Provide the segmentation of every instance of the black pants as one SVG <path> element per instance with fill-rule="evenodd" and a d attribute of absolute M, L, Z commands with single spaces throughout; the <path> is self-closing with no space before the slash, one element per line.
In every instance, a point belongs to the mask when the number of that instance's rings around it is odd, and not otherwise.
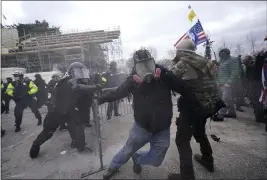
<path fill-rule="evenodd" d="M 79 110 L 81 120 L 84 124 L 88 124 L 89 123 L 90 125 L 90 117 L 91 107 L 92 103 L 87 104 L 86 106 L 82 106 L 78 108 Z"/>
<path fill-rule="evenodd" d="M 212 159 L 212 163 L 213 162 L 212 153 L 212 149 L 208 139 L 205 131 L 206 119 L 196 119 L 195 117 L 184 114 L 186 113 L 181 112 L 176 122 L 177 126 L 176 140 L 176 144 L 179 152 L 180 160 L 180 167 L 181 179 L 184 180 L 186 179 L 191 180 L 195 179 L 194 174 L 192 159 L 192 150 L 190 144 L 191 137 L 194 136 L 195 140 L 200 144 L 200 148 L 202 156 Z"/>
<path fill-rule="evenodd" d="M 61 123 L 66 121 L 69 133 L 73 142 L 75 142 L 77 148 L 84 148 L 85 146 L 85 140 L 84 127 L 79 117 L 79 112 L 76 110 L 72 110 L 72 111 L 66 114 L 67 115 L 62 115 L 55 111 L 49 111 L 46 116 L 44 120 L 43 128 L 42 132 L 38 135 L 36 139 L 33 143 L 33 146 L 38 147 L 39 147 L 53 136 L 53 134 L 57 129 Z"/>
<path fill-rule="evenodd" d="M 263 121 L 263 113 L 264 115 L 263 110 L 264 112 L 262 104 L 259 101 L 260 95 L 261 97 L 262 83 L 259 81 L 251 81 L 250 84 L 249 95 L 249 99 L 251 102 L 253 106 L 254 112 L 255 115 L 256 121 L 261 122 Z"/>
<path fill-rule="evenodd" d="M 5 112 L 9 112 L 9 106 L 11 98 L 7 96 L 3 97 L 3 98 L 5 110 Z"/>
<path fill-rule="evenodd" d="M 36 95 L 37 101 L 37 105 L 38 109 L 42 107 L 48 99 L 48 94 L 44 92 L 42 92 L 37 94 Z"/>
<path fill-rule="evenodd" d="M 119 115 L 118 110 L 119 102 L 121 101 L 115 101 L 108 103 L 107 112 L 107 117 L 110 118 L 112 117 L 112 113 L 114 110 L 114 115 L 117 116 Z"/>
<path fill-rule="evenodd" d="M 16 127 L 20 127 L 22 122 L 22 118 L 24 109 L 28 107 L 29 107 L 34 114 L 37 119 L 40 120 L 42 119 L 41 115 L 37 107 L 37 104 L 35 99 L 31 98 L 31 99 L 16 101 L 16 105 L 14 111 L 15 119 L 15 123 Z"/>
<path fill-rule="evenodd" d="M 2 115 L 5 111 L 5 108 L 3 103 L 1 101 L 1 113 Z M 2 128 L 2 124 L 1 127 L 1 138 L 3 135 L 5 130 L 3 129 Z"/>

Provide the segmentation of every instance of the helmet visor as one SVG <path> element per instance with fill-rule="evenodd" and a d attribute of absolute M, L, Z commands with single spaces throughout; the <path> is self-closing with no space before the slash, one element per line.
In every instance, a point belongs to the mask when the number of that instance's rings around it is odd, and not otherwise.
<path fill-rule="evenodd" d="M 89 79 L 89 70 L 85 68 L 73 68 L 71 71 L 72 74 L 70 75 L 75 79 Z"/>

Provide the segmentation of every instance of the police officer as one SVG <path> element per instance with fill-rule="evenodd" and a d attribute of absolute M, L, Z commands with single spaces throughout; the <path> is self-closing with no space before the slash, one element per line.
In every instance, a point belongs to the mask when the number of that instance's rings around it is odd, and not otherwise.
<path fill-rule="evenodd" d="M 113 159 L 108 169 L 103 176 L 104 179 L 108 179 L 113 176 L 114 173 L 132 157 L 134 163 L 133 170 L 137 174 L 141 173 L 141 165 L 151 165 L 156 167 L 160 166 L 170 145 L 170 128 L 172 116 L 172 108 L 173 110 L 171 92 L 173 90 L 190 99 L 188 103 L 198 104 L 194 100 L 194 95 L 186 83 L 178 78 L 176 78 L 174 74 L 161 66 L 155 64 L 154 59 L 148 51 L 142 49 L 135 52 L 133 57 L 135 65 L 131 75 L 122 83 L 122 85 L 112 92 L 99 98 L 99 104 L 106 102 L 110 102 L 122 99 L 123 97 L 127 97 L 130 92 L 133 96 L 133 103 L 134 117 L 135 121 L 131 130 L 126 144 L 117 154 Z M 136 152 L 147 143 L 150 143 L 150 150 L 147 152 Z"/>
<path fill-rule="evenodd" d="M 57 83 L 58 83 L 63 75 L 63 73 L 59 72 L 61 73 L 56 73 L 52 75 L 52 79 L 48 82 L 47 89 L 47 90 L 50 95 L 49 99 L 48 100 L 47 106 L 49 107 L 51 106 L 51 102 L 53 98 L 52 95 L 53 97 L 53 93 Z M 61 122 L 60 120 L 59 131 L 63 131 L 67 130 L 66 121 L 62 120 Z"/>
<path fill-rule="evenodd" d="M 117 63 L 115 61 L 111 61 L 113 62 L 110 62 L 110 68 L 109 73 L 108 71 L 105 75 L 106 82 L 107 81 L 105 86 L 106 88 L 110 88 L 117 87 L 118 85 L 118 80 L 117 67 Z M 119 112 L 118 111 L 119 101 L 115 101 L 113 102 L 108 103 L 107 112 L 107 118 L 108 120 L 111 119 L 113 110 L 115 116 L 120 116 Z"/>
<path fill-rule="evenodd" d="M 200 145 L 201 155 L 198 154 L 193 157 L 209 171 L 213 173 L 214 169 L 212 151 L 212 149 L 206 134 L 205 129 L 207 118 L 215 114 L 220 108 L 224 106 L 217 88 L 215 77 L 215 69 L 212 69 L 212 62 L 195 53 L 195 45 L 193 41 L 189 39 L 181 41 L 177 48 L 177 54 L 175 58 L 171 69 L 174 74 L 187 82 L 193 91 L 200 103 L 200 107 L 189 103 L 187 97 L 180 97 L 177 104 L 180 112 L 179 117 L 176 122 L 177 126 L 176 143 L 179 152 L 180 160 L 180 174 L 170 174 L 169 179 L 195 180 L 192 159 L 192 151 L 190 144 L 191 137 L 193 136 Z"/>
<path fill-rule="evenodd" d="M 1 113 L 2 115 L 5 111 L 5 107 L 3 103 L 1 101 Z M 1 127 L 1 137 L 3 137 L 4 136 L 6 131 L 4 129 L 3 130 L 1 125 Z"/>
<path fill-rule="evenodd" d="M 1 114 L 2 114 L 6 111 L 5 106 L 1 100 Z M 3 130 L 1 125 L 1 127 L 1 136 L 2 138 L 5 134 L 5 130 L 4 129 Z M 1 79 L 1 84 L 2 96 L 3 98 L 3 91 L 4 85 L 2 80 Z"/>
<path fill-rule="evenodd" d="M 86 149 L 85 144 L 85 138 L 83 122 L 82 122 L 80 114 L 79 109 L 77 109 L 77 101 L 84 97 L 85 92 L 92 93 L 99 89 L 95 86 L 91 86 L 87 85 L 89 77 L 88 69 L 82 64 L 78 62 L 74 62 L 69 66 L 68 75 L 62 78 L 57 84 L 53 93 L 52 98 L 53 98 L 49 109 L 44 121 L 43 131 L 38 135 L 35 141 L 34 141 L 30 150 L 30 158 L 36 158 L 39 153 L 41 145 L 52 137 L 54 133 L 60 124 L 62 120 L 66 120 L 68 129 L 72 140 L 71 147 L 77 148 L 80 153 Z"/>
<path fill-rule="evenodd" d="M 37 125 L 41 125 L 42 123 L 42 118 L 36 104 L 37 104 L 35 99 L 34 98 L 35 93 L 38 91 L 38 87 L 31 81 L 25 81 L 23 72 L 19 71 L 15 71 L 13 74 L 15 81 L 11 83 L 8 84 L 6 91 L 7 95 L 8 95 L 14 100 L 16 104 L 14 112 L 15 118 L 15 125 L 16 127 L 15 132 L 19 132 L 21 129 L 22 118 L 24 109 L 28 107 L 30 107 L 31 110 L 34 114 L 38 121 Z"/>
<path fill-rule="evenodd" d="M 35 74 L 35 80 L 33 82 L 37 85 L 38 89 L 38 92 L 36 93 L 37 103 L 37 107 L 40 108 L 44 105 L 47 100 L 48 96 L 47 91 L 47 85 L 46 83 L 42 78 L 40 74 Z"/>

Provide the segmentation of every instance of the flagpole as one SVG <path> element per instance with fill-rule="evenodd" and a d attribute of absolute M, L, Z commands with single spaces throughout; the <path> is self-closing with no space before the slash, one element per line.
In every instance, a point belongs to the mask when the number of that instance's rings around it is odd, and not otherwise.
<path fill-rule="evenodd" d="M 208 38 L 207 34 L 204 29 L 202 25 L 203 30 L 207 37 L 207 41 L 211 48 L 213 52 L 215 58 L 217 61 L 216 52 L 215 54 L 214 50 L 212 46 L 212 43 L 210 43 L 210 39 Z M 194 12 L 195 12 L 191 6 L 190 4 L 188 7 L 188 9 L 193 11 Z M 196 16 L 196 12 L 195 15 L 198 21 L 200 22 L 200 21 L 197 15 Z M 213 42 L 214 42 L 214 41 L 213 40 Z"/>

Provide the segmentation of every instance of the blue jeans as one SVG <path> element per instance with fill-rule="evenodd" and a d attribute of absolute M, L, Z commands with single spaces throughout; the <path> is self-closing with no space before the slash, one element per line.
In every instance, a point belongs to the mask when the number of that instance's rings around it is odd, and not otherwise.
<path fill-rule="evenodd" d="M 130 131 L 128 139 L 126 143 L 122 149 L 116 154 L 111 163 L 109 167 L 109 168 L 114 169 L 118 169 L 123 165 L 133 156 L 134 156 L 136 163 L 142 165 L 151 165 L 156 167 L 160 166 L 165 156 L 170 144 L 170 128 L 155 134 L 148 132 L 144 129 L 140 127 L 135 123 L 134 123 L 132 128 Z M 142 147 L 148 143 L 150 143 L 150 150 L 147 152 L 136 152 Z"/>

